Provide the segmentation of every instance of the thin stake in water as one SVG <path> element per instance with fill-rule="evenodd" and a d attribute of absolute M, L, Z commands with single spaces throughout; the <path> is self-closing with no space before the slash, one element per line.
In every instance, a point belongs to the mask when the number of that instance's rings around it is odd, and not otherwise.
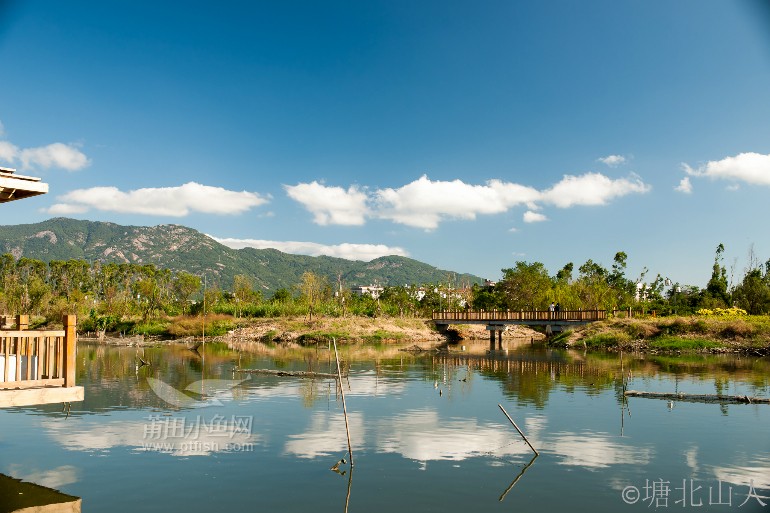
<path fill-rule="evenodd" d="M 539 455 L 539 453 L 532 445 L 527 438 L 514 421 L 506 411 L 500 403 L 498 406 L 508 419 L 518 432 L 533 451 L 535 455 Z M 343 401 L 343 407 L 344 405 L 344 399 Z"/>
<path fill-rule="evenodd" d="M 342 385 L 342 378 L 337 348 L 336 343 L 336 339 L 332 338 L 334 346 L 337 369 L 337 373 L 341 396 L 342 400 L 344 417 L 347 436 L 348 445 L 350 458 L 350 465 L 352 470 L 354 464 L 354 460 L 352 450 L 349 427 L 348 418 L 346 410 L 346 405 L 344 393 L 344 388 Z"/>

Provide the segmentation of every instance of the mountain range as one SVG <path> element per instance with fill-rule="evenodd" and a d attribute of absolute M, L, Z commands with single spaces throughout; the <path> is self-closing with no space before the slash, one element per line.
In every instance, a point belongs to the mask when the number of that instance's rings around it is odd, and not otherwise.
<path fill-rule="evenodd" d="M 273 249 L 232 249 L 193 229 L 178 225 L 161 225 L 149 227 L 117 225 L 113 223 L 59 218 L 54 218 L 40 223 L 0 226 L 0 253 L 11 253 L 15 258 L 26 257 L 44 261 L 77 259 L 90 261 L 144 264 L 206 276 L 210 284 L 217 284 L 224 289 L 230 288 L 236 275 L 248 275 L 252 280 L 255 287 L 267 292 L 296 285 L 304 272 L 309 271 L 325 277 L 334 285 L 340 277 L 346 287 L 375 284 L 386 285 L 419 285 L 451 282 L 452 286 L 480 283 L 484 280 L 477 276 L 442 270 L 416 260 L 399 256 L 384 256 L 367 262 L 324 256 L 312 256 L 289 254 Z"/>

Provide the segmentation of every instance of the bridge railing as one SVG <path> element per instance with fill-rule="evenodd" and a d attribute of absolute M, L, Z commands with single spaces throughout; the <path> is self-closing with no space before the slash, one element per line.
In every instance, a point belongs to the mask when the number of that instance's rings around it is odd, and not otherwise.
<path fill-rule="evenodd" d="M 454 311 L 447 311 L 433 312 L 432 317 L 433 321 L 453 321 L 457 322 L 468 321 L 546 321 L 550 320 L 559 321 L 596 321 L 606 319 L 608 313 L 604 310 L 562 310 L 557 312 L 547 311 L 531 311 L 521 310 L 517 311 L 501 310 L 486 311 L 482 310 L 458 310 Z"/>
<path fill-rule="evenodd" d="M 75 315 L 66 315 L 64 319 L 64 330 L 31 331 L 27 330 L 27 316 L 18 316 L 17 330 L 0 330 L 0 389 L 25 389 L 43 387 L 75 387 L 76 319 Z"/>

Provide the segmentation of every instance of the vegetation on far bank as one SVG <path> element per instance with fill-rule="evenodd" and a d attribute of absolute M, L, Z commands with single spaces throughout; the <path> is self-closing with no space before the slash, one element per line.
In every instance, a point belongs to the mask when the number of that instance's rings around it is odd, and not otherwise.
<path fill-rule="evenodd" d="M 495 284 L 467 286 L 448 273 L 446 282 L 383 286 L 374 294 L 354 294 L 340 275 L 335 283 L 309 270 L 291 287 L 276 290 L 269 296 L 255 285 L 255 276 L 237 275 L 228 291 L 189 272 L 175 272 L 150 265 L 105 263 L 74 260 L 46 262 L 7 254 L 0 256 L 0 314 L 26 313 L 31 316 L 30 328 L 56 325 L 64 314 L 77 314 L 80 332 L 138 334 L 171 337 L 200 336 L 204 331 L 213 337 L 260 324 L 262 320 L 281 319 L 280 324 L 299 323 L 293 328 L 276 329 L 310 341 L 331 337 L 360 341 L 409 341 L 410 337 L 423 338 L 433 310 L 545 310 L 555 301 L 564 310 L 591 310 L 649 312 L 658 316 L 652 320 L 618 319 L 592 325 L 558 337 L 555 342 L 601 348 L 634 348 L 666 351 L 689 350 L 715 350 L 737 346 L 755 348 L 770 347 L 770 260 L 762 264 L 752 255 L 742 280 L 731 284 L 724 263 L 724 246 L 717 247 L 710 279 L 705 288 L 681 285 L 659 275 L 648 279 L 646 268 L 636 280 L 626 275 L 627 254 L 617 252 L 609 269 L 591 260 L 576 268 L 570 261 L 552 277 L 541 262 L 520 262 L 502 271 L 504 277 Z M 381 327 L 370 331 L 349 328 L 361 322 L 374 326 L 376 321 L 418 322 L 422 327 L 412 332 Z M 752 315 L 736 319 L 734 305 Z M 321 319 L 326 323 L 321 328 L 315 324 Z"/>
<path fill-rule="evenodd" d="M 556 346 L 593 349 L 660 352 L 743 352 L 761 355 L 767 354 L 770 350 L 770 318 L 766 316 L 739 315 L 707 315 L 629 318 L 614 318 L 580 327 L 560 334 L 552 338 L 549 343 Z"/>

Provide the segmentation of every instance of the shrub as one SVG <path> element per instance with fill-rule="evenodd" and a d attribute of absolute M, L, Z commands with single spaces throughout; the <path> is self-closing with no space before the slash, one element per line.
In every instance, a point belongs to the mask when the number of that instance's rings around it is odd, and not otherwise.
<path fill-rule="evenodd" d="M 649 342 L 649 347 L 653 349 L 668 350 L 697 350 L 715 348 L 720 346 L 720 344 L 714 341 L 703 339 L 695 339 L 663 336 Z"/>
<path fill-rule="evenodd" d="M 697 315 L 708 316 L 733 317 L 738 316 L 747 316 L 747 311 L 743 309 L 735 307 L 730 308 L 720 308 L 708 309 L 704 308 L 697 311 L 696 312 Z"/>
<path fill-rule="evenodd" d="M 176 337 L 193 336 L 199 336 L 203 334 L 204 325 L 204 321 L 203 317 L 193 316 L 186 316 L 175 319 L 168 329 L 168 333 Z M 205 321 L 205 335 L 218 336 L 223 335 L 236 327 L 234 320 L 231 316 L 219 314 L 207 315 Z"/>
<path fill-rule="evenodd" d="M 135 334 L 140 334 L 154 336 L 167 336 L 169 333 L 169 321 L 165 320 L 156 319 L 141 323 L 135 324 L 131 330 Z"/>
<path fill-rule="evenodd" d="M 586 347 L 597 348 L 605 348 L 621 346 L 627 344 L 631 341 L 631 337 L 627 333 L 621 332 L 619 333 L 602 333 L 587 337 L 583 340 L 586 346 Z"/>

